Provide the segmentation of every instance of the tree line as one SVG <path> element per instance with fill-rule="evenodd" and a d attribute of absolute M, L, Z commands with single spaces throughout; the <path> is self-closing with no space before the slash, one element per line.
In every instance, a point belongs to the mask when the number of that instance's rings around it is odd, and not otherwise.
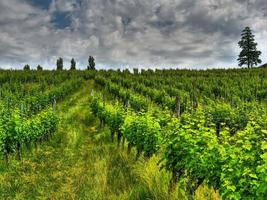
<path fill-rule="evenodd" d="M 252 34 L 252 30 L 248 27 L 245 27 L 241 34 L 241 39 L 238 43 L 238 45 L 241 49 L 240 53 L 237 60 L 238 61 L 238 65 L 241 67 L 246 64 L 247 68 L 253 68 L 251 67 L 256 66 L 259 64 L 263 62 L 260 58 L 261 53 L 262 52 L 257 50 L 257 44 L 255 41 L 254 37 L 256 37 Z M 95 60 L 93 56 L 89 56 L 87 70 L 95 70 Z M 63 70 L 63 58 L 59 57 L 56 62 L 56 69 L 59 70 Z M 76 70 L 76 61 L 72 57 L 71 62 L 70 70 Z M 24 67 L 24 70 L 30 70 L 30 67 L 27 63 Z M 38 64 L 37 69 L 38 70 L 43 70 L 43 68 L 39 65 Z"/>
<path fill-rule="evenodd" d="M 93 56 L 89 56 L 88 61 L 87 71 L 88 70 L 93 70 L 97 69 L 95 67 L 95 58 Z M 56 62 L 56 70 L 63 70 L 64 67 L 63 62 L 63 58 L 61 57 L 59 57 Z M 71 63 L 70 68 L 70 70 L 76 70 L 76 62 L 74 58 L 72 58 L 70 62 Z M 31 70 L 30 65 L 26 64 L 23 69 L 26 71 Z M 38 65 L 37 68 L 38 71 L 42 71 L 43 69 L 44 68 L 40 65 Z"/>

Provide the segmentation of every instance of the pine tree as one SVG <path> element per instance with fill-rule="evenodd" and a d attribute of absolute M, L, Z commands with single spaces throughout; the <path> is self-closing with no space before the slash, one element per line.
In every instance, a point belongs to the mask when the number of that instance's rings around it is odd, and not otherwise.
<path fill-rule="evenodd" d="M 239 66 L 245 65 L 249 68 L 253 67 L 253 66 L 258 64 L 262 62 L 259 58 L 259 57 L 261 54 L 261 52 L 256 50 L 258 49 L 256 48 L 257 44 L 255 41 L 254 36 L 252 33 L 251 29 L 248 27 L 246 27 L 242 32 L 241 36 L 241 40 L 238 43 L 239 47 L 242 49 L 237 60 L 239 61 Z"/>
<path fill-rule="evenodd" d="M 95 59 L 91 56 L 90 55 L 88 61 L 89 65 L 87 67 L 88 70 L 95 70 Z"/>
<path fill-rule="evenodd" d="M 57 70 L 63 70 L 63 59 L 60 57 L 57 61 L 56 66 L 57 64 Z"/>
<path fill-rule="evenodd" d="M 76 62 L 73 57 L 71 60 L 71 65 L 70 70 L 76 70 Z"/>

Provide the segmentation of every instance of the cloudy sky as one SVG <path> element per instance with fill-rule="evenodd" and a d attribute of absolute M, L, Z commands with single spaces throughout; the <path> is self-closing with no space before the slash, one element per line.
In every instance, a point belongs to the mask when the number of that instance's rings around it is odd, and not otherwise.
<path fill-rule="evenodd" d="M 154 67 L 185 67 L 196 68 L 219 67 L 234 67 L 238 65 L 236 59 L 239 51 L 237 43 L 240 38 L 241 30 L 246 26 L 250 26 L 254 32 L 258 47 L 262 52 L 262 61 L 267 63 L 267 0 L 261 0 L 138 0 L 0 0 L 0 68 L 20 68 L 27 63 L 33 66 L 40 64 L 47 68 L 55 68 L 56 58 L 64 57 L 64 67 L 69 68 L 69 61 L 73 56 L 76 60 L 79 68 L 86 68 L 88 56 L 92 55 L 96 58 L 97 68 L 138 67 L 143 68 Z"/>

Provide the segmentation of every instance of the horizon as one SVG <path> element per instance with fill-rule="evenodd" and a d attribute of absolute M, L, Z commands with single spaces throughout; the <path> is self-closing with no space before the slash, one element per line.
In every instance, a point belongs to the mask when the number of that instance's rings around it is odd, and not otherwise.
<path fill-rule="evenodd" d="M 198 69 L 238 68 L 237 56 L 240 50 L 237 44 L 241 37 L 241 32 L 246 26 L 250 26 L 258 44 L 257 49 L 262 52 L 261 58 L 262 64 L 267 63 L 267 41 L 267 30 L 265 24 L 267 24 L 267 2 L 263 0 L 252 1 L 248 0 L 218 1 L 204 0 L 200 2 L 183 0 L 166 1 L 162 0 L 142 2 L 138 0 L 134 1 L 127 0 L 123 1 L 115 0 L 111 1 L 99 0 L 50 0 L 46 1 L 36 0 L 0 0 L 0 69 L 22 69 L 25 64 L 29 64 L 33 69 L 39 64 L 46 69 L 51 70 L 56 69 L 56 59 L 61 56 L 64 60 L 64 69 L 69 69 L 71 57 L 76 60 L 78 69 L 85 69 L 87 65 L 88 55 L 95 56 L 97 69 L 165 69 Z"/>
<path fill-rule="evenodd" d="M 137 69 L 139 73 L 143 70 L 148 71 L 148 70 L 152 70 L 154 72 L 157 70 L 172 70 L 191 71 L 203 71 L 222 70 L 246 70 L 261 69 L 266 68 L 267 63 L 266 63 L 250 68 L 249 68 L 242 66 L 243 67 L 236 66 L 238 67 L 222 67 L 198 68 L 181 68 L 176 67 L 170 68 L 166 68 L 168 67 L 162 68 L 164 67 L 159 68 L 155 67 L 151 68 L 147 67 L 139 68 L 135 67 L 129 68 L 125 67 L 111 68 L 105 67 L 101 68 L 97 68 L 94 70 L 98 71 L 105 70 L 103 71 L 108 71 L 110 70 L 115 71 L 120 70 L 118 71 L 125 72 L 123 71 L 128 70 L 131 72 L 129 73 L 134 73 L 134 70 Z M 63 70 L 60 70 L 56 69 L 56 65 L 54 68 L 48 68 L 41 66 L 42 67 L 42 71 L 71 71 L 70 66 L 68 67 L 63 66 Z M 24 71 L 26 70 L 22 68 L 24 67 L 16 68 L 4 68 L 0 67 L 0 71 Z M 76 68 L 75 71 L 90 71 L 92 70 L 88 70 L 87 67 L 82 67 L 84 68 Z M 30 71 L 38 71 L 37 68 L 37 66 L 30 66 Z"/>

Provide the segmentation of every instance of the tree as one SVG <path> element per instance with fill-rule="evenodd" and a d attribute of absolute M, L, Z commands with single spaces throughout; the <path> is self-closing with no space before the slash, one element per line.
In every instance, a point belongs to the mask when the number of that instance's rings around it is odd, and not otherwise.
<path fill-rule="evenodd" d="M 95 59 L 91 56 L 90 55 L 88 61 L 89 65 L 87 67 L 88 70 L 95 70 Z"/>
<path fill-rule="evenodd" d="M 71 65 L 70 70 L 76 70 L 76 62 L 73 57 L 71 60 Z"/>
<path fill-rule="evenodd" d="M 239 61 L 239 66 L 245 65 L 249 68 L 253 67 L 253 66 L 258 64 L 262 62 L 259 58 L 259 57 L 261 54 L 261 52 L 256 50 L 258 49 L 256 48 L 257 44 L 255 41 L 254 36 L 252 33 L 251 29 L 248 27 L 246 27 L 242 32 L 241 36 L 241 40 L 238 43 L 239 47 L 242 49 L 237 60 Z"/>
<path fill-rule="evenodd" d="M 58 58 L 56 65 L 57 63 L 57 70 L 63 70 L 63 60 L 60 56 L 60 58 Z"/>
<path fill-rule="evenodd" d="M 30 66 L 27 64 L 26 64 L 23 69 L 26 71 L 30 70 Z"/>
<path fill-rule="evenodd" d="M 44 69 L 39 65 L 38 64 L 37 69 L 38 71 L 42 71 Z"/>
<path fill-rule="evenodd" d="M 138 68 L 134 68 L 133 71 L 134 74 L 138 74 Z"/>

